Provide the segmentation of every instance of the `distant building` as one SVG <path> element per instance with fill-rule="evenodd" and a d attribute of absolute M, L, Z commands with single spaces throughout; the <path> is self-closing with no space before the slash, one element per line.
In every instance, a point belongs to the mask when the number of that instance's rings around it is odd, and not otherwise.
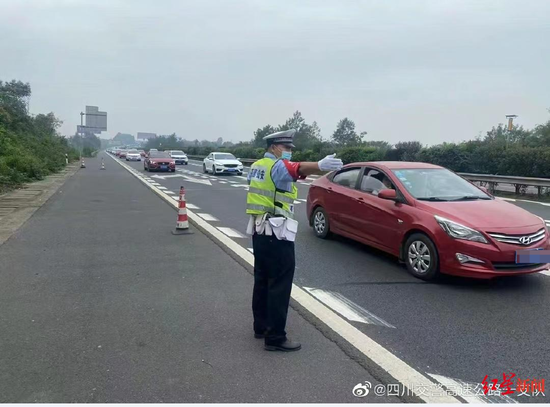
<path fill-rule="evenodd" d="M 158 136 L 154 133 L 137 132 L 137 140 L 147 140 L 156 138 Z"/>

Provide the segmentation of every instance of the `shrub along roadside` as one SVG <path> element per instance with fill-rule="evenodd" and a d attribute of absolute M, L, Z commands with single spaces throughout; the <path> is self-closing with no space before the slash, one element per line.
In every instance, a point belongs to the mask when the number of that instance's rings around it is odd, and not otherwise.
<path fill-rule="evenodd" d="M 47 175 L 61 170 L 65 165 L 65 154 L 69 155 L 70 159 L 78 159 L 78 152 L 70 147 L 67 140 L 57 134 L 57 129 L 61 123 L 52 113 L 33 116 L 28 114 L 24 99 L 30 96 L 30 85 L 15 81 L 7 83 L 0 82 L 0 191 L 11 189 L 25 182 L 42 179 Z"/>

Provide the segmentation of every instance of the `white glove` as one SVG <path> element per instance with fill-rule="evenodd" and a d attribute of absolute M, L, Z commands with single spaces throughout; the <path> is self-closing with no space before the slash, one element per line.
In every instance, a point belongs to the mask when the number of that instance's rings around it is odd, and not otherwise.
<path fill-rule="evenodd" d="M 339 170 L 342 168 L 343 164 L 342 160 L 338 158 L 334 158 L 336 154 L 330 154 L 332 155 L 328 155 L 324 158 L 319 161 L 318 162 L 319 169 L 322 171 L 330 171 Z"/>

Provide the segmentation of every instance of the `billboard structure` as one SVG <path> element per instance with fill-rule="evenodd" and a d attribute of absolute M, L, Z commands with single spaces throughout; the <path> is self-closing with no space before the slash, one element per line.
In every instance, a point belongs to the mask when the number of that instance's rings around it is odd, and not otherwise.
<path fill-rule="evenodd" d="M 153 133 L 139 132 L 137 134 L 137 139 L 140 140 L 146 140 L 153 139 L 157 137 L 157 134 Z"/>
<path fill-rule="evenodd" d="M 107 112 L 99 111 L 99 108 L 96 106 L 86 106 L 85 113 L 83 112 L 80 113 L 81 117 L 81 125 L 77 127 L 77 134 L 99 134 L 102 132 L 107 130 Z M 82 120 L 85 115 L 85 125 L 83 125 Z"/>

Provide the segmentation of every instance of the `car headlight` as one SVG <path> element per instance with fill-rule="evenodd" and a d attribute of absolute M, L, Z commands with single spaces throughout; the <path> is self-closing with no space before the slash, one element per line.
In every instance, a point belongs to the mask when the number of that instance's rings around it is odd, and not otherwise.
<path fill-rule="evenodd" d="M 471 241 L 483 243 L 487 244 L 488 242 L 486 238 L 479 232 L 475 230 L 442 217 L 435 215 L 435 219 L 446 233 L 450 236 L 456 239 L 466 240 Z"/>

